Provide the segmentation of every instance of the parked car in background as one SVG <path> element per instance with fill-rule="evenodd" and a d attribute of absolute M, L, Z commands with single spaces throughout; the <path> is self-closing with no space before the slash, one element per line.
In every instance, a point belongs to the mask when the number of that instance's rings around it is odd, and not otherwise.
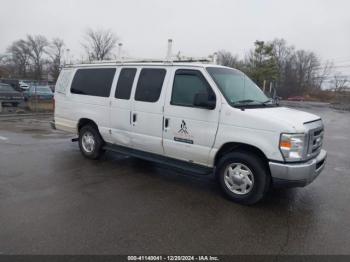
<path fill-rule="evenodd" d="M 28 90 L 30 87 L 27 83 L 23 82 L 19 82 L 19 85 L 22 90 Z"/>
<path fill-rule="evenodd" d="M 15 79 L 0 79 L 0 83 L 7 84 L 12 87 L 15 91 L 22 91 L 22 89 L 21 89 L 19 84 L 19 80 Z"/>
<path fill-rule="evenodd" d="M 42 100 L 49 100 L 53 99 L 54 94 L 49 86 L 31 86 L 28 90 L 23 92 L 24 98 L 26 101 L 30 99 L 31 98 L 36 98 Z"/>
<path fill-rule="evenodd" d="M 305 100 L 303 96 L 291 96 L 293 97 L 288 97 L 287 100 L 290 101 L 304 101 Z"/>
<path fill-rule="evenodd" d="M 14 88 L 7 84 L 1 83 L 0 84 L 0 102 L 4 103 L 8 103 L 14 105 L 12 106 L 16 106 L 23 101 L 23 95 L 19 92 L 15 90 L 14 89 Z"/>

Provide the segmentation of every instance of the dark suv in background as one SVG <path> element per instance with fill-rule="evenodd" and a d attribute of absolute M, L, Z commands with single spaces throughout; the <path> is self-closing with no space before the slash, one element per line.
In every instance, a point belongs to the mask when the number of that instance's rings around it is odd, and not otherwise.
<path fill-rule="evenodd" d="M 24 100 L 22 93 L 18 92 L 19 91 L 14 90 L 14 88 L 9 85 L 4 83 L 0 83 L 0 102 L 3 103 L 8 103 L 14 105 L 12 106 L 16 106 Z"/>

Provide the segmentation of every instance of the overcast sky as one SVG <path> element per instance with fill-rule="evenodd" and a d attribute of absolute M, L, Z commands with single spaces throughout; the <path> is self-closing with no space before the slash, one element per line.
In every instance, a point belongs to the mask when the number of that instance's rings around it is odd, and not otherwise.
<path fill-rule="evenodd" d="M 350 65 L 350 0 L 235 0 L 197 0 L 100 0 L 1 0 L 0 31 L 0 53 L 5 52 L 7 46 L 14 40 L 24 37 L 28 34 L 42 34 L 49 38 L 58 37 L 62 38 L 70 49 L 75 58 L 79 58 L 83 52 L 81 45 L 84 31 L 88 28 L 100 28 L 113 30 L 120 38 L 128 54 L 134 57 L 154 57 L 161 58 L 165 56 L 167 39 L 174 38 L 174 51 L 180 50 L 184 55 L 195 56 L 205 56 L 219 49 L 225 49 L 242 57 L 253 45 L 256 39 L 268 41 L 277 38 L 284 38 L 296 47 L 314 51 L 324 60 L 333 60 L 337 66 Z M 346 73 L 350 74 L 349 67 L 339 68 Z"/>

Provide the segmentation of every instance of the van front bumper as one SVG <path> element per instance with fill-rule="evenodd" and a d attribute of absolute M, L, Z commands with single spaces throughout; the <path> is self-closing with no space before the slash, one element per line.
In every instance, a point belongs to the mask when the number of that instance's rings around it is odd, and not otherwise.
<path fill-rule="evenodd" d="M 309 184 L 321 173 L 325 166 L 327 156 L 327 152 L 322 149 L 318 156 L 306 162 L 302 163 L 279 163 L 271 161 L 269 163 L 273 184 L 276 187 L 303 187 Z"/>

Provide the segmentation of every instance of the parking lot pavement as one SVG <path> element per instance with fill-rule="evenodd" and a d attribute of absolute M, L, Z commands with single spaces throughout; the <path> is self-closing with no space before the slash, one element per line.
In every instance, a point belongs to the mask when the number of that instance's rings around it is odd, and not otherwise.
<path fill-rule="evenodd" d="M 350 113 L 339 112 L 323 107 L 302 109 L 319 114 L 323 117 L 326 129 L 324 146 L 328 152 L 328 162 L 322 174 L 308 187 L 295 189 L 272 191 L 264 202 L 251 207 L 242 206 L 224 199 L 212 178 L 182 174 L 148 162 L 107 153 L 100 161 L 93 161 L 82 158 L 77 143 L 70 142 L 71 135 L 50 130 L 48 119 L 0 120 L 0 253 L 5 254 L 350 254 L 350 229 L 349 225 L 350 211 Z"/>

